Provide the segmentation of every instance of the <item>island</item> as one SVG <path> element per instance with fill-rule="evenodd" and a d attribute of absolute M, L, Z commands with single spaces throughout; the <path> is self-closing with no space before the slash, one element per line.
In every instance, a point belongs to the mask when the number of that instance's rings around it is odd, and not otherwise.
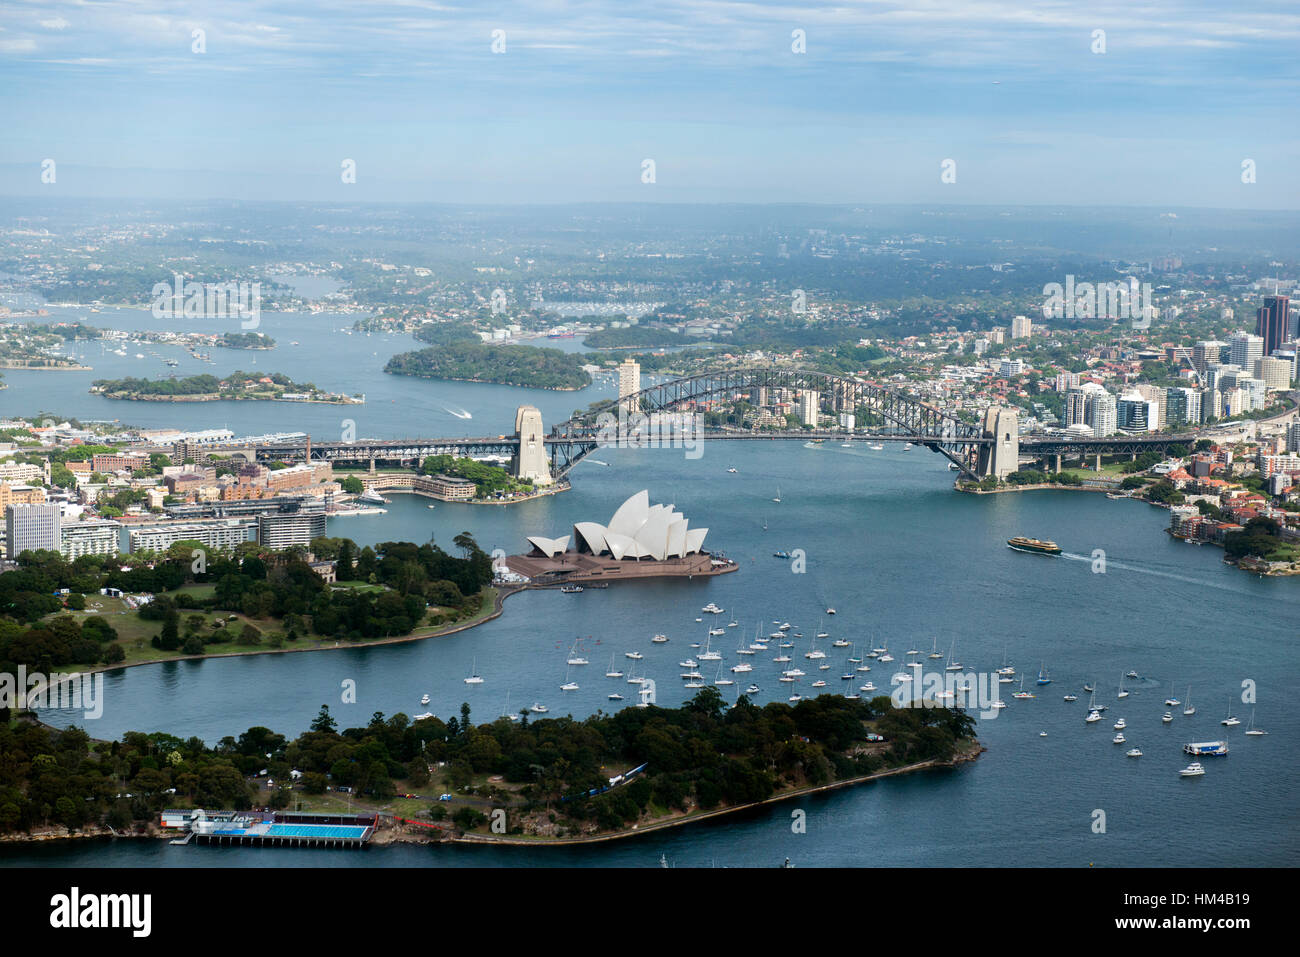
<path fill-rule="evenodd" d="M 220 334 L 213 343 L 214 346 L 232 349 L 255 350 L 271 350 L 275 348 L 276 342 L 272 337 L 256 332 L 228 332 Z"/>
<path fill-rule="evenodd" d="M 89 392 L 113 399 L 142 401 L 195 402 L 225 400 L 248 401 L 288 401 L 333 404 L 364 404 L 364 394 L 349 395 L 323 391 L 311 383 L 298 384 L 282 373 L 249 373 L 237 370 L 223 378 L 202 374 L 181 378 L 149 379 L 126 378 L 94 381 Z"/>
<path fill-rule="evenodd" d="M 492 345 L 480 342 L 454 341 L 444 345 L 394 355 L 383 370 L 390 374 L 475 382 L 574 392 L 591 384 L 591 376 L 583 369 L 583 357 L 554 349 L 525 346 Z"/>

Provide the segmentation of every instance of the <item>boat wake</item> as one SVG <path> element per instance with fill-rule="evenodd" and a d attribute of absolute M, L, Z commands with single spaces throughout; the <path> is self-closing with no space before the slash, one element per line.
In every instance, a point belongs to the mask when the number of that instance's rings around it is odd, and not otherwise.
<path fill-rule="evenodd" d="M 459 410 L 449 407 L 443 407 L 444 411 L 458 418 L 467 420 L 472 418 L 472 414 L 468 411 L 463 409 Z"/>
<path fill-rule="evenodd" d="M 1244 589 L 1236 587 L 1228 583 L 1165 571 L 1147 566 L 1130 564 L 1107 557 L 1104 562 L 1108 571 L 1113 568 L 1136 573 L 1171 579 L 1242 594 L 1249 593 Z M 1090 564 L 1095 560 L 1090 556 L 1067 552 L 1062 552 L 1060 557 Z"/>

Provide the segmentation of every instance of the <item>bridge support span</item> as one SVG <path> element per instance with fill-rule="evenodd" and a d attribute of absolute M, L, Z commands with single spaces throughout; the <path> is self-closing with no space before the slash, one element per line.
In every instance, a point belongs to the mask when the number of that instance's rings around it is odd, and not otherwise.
<path fill-rule="evenodd" d="M 994 440 L 991 444 L 980 446 L 979 451 L 977 473 L 981 478 L 993 476 L 1000 480 L 1019 469 L 1019 446 L 1018 415 L 1016 410 L 1008 408 L 991 408 L 985 411 L 981 436 Z"/>

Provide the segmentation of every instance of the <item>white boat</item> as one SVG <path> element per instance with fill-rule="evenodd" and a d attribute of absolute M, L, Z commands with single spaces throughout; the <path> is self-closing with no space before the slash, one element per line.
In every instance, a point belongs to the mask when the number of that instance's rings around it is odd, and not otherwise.
<path fill-rule="evenodd" d="M 624 700 L 624 696 L 616 692 L 614 692 L 607 695 L 607 699 L 613 701 L 619 701 Z"/>
<path fill-rule="evenodd" d="M 1117 721 L 1114 725 L 1115 730 L 1122 730 L 1126 727 L 1126 723 L 1125 719 L 1121 717 Z"/>
<path fill-rule="evenodd" d="M 484 680 L 477 672 L 476 665 L 476 660 L 474 658 L 471 675 L 465 678 L 464 682 L 471 685 L 482 684 Z"/>
<path fill-rule="evenodd" d="M 832 646 L 841 648 L 846 647 L 850 647 L 851 643 L 846 639 L 841 638 L 836 640 L 832 642 Z"/>
<path fill-rule="evenodd" d="M 698 667 L 698 662 L 692 658 L 688 658 L 679 662 L 679 667 L 690 669 L 694 669 Z"/>
<path fill-rule="evenodd" d="M 426 712 L 424 713 L 413 716 L 413 721 L 419 721 L 429 719 L 436 716 L 431 712 Z"/>
<path fill-rule="evenodd" d="M 1220 723 L 1224 726 L 1230 727 L 1239 725 L 1241 721 L 1231 714 L 1231 699 L 1230 697 L 1227 715 Z"/>
<path fill-rule="evenodd" d="M 750 684 L 745 691 L 746 694 L 756 694 L 760 692 L 760 688 L 754 684 Z"/>
<path fill-rule="evenodd" d="M 666 635 L 661 634 L 657 634 L 651 638 L 651 642 L 657 644 L 666 643 L 670 640 Z"/>
<path fill-rule="evenodd" d="M 579 642 L 575 642 L 571 649 L 566 663 L 571 666 L 584 666 L 589 664 L 589 661 L 577 651 Z"/>
<path fill-rule="evenodd" d="M 1126 752 L 1126 756 L 1134 758 L 1143 756 L 1143 752 L 1139 748 L 1135 747 L 1130 749 Z"/>
<path fill-rule="evenodd" d="M 790 695 L 787 701 L 793 702 L 797 702 L 802 700 L 802 696 L 797 693 Z"/>
<path fill-rule="evenodd" d="M 776 496 L 771 500 L 775 503 L 780 503 L 781 499 L 779 486 L 778 485 Z"/>
<path fill-rule="evenodd" d="M 729 678 L 724 678 L 722 674 L 722 665 L 719 664 L 717 675 L 715 677 L 714 684 L 717 686 L 729 686 L 734 684 L 733 680 Z"/>
<path fill-rule="evenodd" d="M 1255 727 L 1255 709 L 1251 708 L 1251 721 L 1245 729 L 1245 733 L 1252 737 L 1257 737 L 1261 735 L 1268 735 L 1269 731 L 1264 731 L 1264 729 Z"/>
<path fill-rule="evenodd" d="M 953 661 L 953 654 L 955 650 L 955 638 L 949 652 L 947 663 L 945 666 L 945 671 L 949 672 L 960 671 L 964 669 L 961 663 Z M 1023 679 L 1022 681 L 1022 689 L 1023 687 Z"/>
<path fill-rule="evenodd" d="M 1165 712 L 1161 717 L 1162 722 L 1167 724 L 1173 722 L 1173 714 L 1170 712 Z"/>
<path fill-rule="evenodd" d="M 736 674 L 752 672 L 752 666 L 746 662 L 741 662 L 731 667 L 731 672 Z"/>
<path fill-rule="evenodd" d="M 1195 714 L 1195 708 L 1190 701 L 1190 686 L 1189 684 L 1186 700 L 1186 704 L 1183 713 L 1186 717 Z"/>
<path fill-rule="evenodd" d="M 996 710 L 1000 710 L 1007 707 L 1006 703 L 999 698 L 991 703 L 990 707 Z"/>
<path fill-rule="evenodd" d="M 570 691 L 579 690 L 579 686 L 576 682 L 568 681 L 560 687 L 562 691 Z"/>
<path fill-rule="evenodd" d="M 820 680 L 813 682 L 812 687 L 816 688 L 825 687 L 827 683 L 823 680 Z"/>
<path fill-rule="evenodd" d="M 1013 694 L 1013 698 L 1020 699 L 1031 699 L 1036 696 L 1031 692 L 1026 692 L 1024 689 L 1024 676 L 1021 676 L 1021 681 L 1020 690 Z"/>
<path fill-rule="evenodd" d="M 1113 738 L 1113 743 L 1118 744 L 1125 743 L 1126 740 L 1122 732 L 1116 734 Z"/>
<path fill-rule="evenodd" d="M 1198 762 L 1194 762 L 1187 767 L 1179 771 L 1180 776 L 1189 777 L 1200 776 L 1204 774 L 1204 767 Z"/>
<path fill-rule="evenodd" d="M 605 676 L 609 678 L 621 678 L 625 675 L 621 670 L 617 670 L 614 665 L 614 654 L 611 652 L 611 662 L 609 670 L 606 672 Z"/>
<path fill-rule="evenodd" d="M 535 702 L 529 709 L 532 713 L 543 714 L 548 712 L 549 708 L 539 702 Z"/>
<path fill-rule="evenodd" d="M 737 469 L 733 467 L 729 467 L 726 471 L 730 474 L 734 474 L 737 473 Z"/>
<path fill-rule="evenodd" d="M 430 696 L 426 693 L 421 697 L 420 702 L 421 705 L 428 705 L 430 702 Z"/>
<path fill-rule="evenodd" d="M 877 690 L 872 682 L 868 681 L 859 688 L 860 691 L 869 693 Z"/>
<path fill-rule="evenodd" d="M 1171 684 L 1171 692 L 1169 697 L 1164 702 L 1166 706 L 1173 707 L 1179 705 L 1181 702 L 1174 696 L 1172 682 Z"/>
<path fill-rule="evenodd" d="M 644 656 L 638 651 L 625 652 L 625 657 L 632 660 L 642 660 Z"/>
<path fill-rule="evenodd" d="M 718 607 L 715 603 L 711 602 L 701 609 L 704 612 L 714 614 L 720 614 L 724 613 L 725 609 Z"/>
<path fill-rule="evenodd" d="M 831 607 L 828 607 L 825 613 L 828 615 L 834 615 L 837 613 L 835 608 Z"/>
<path fill-rule="evenodd" d="M 1128 697 L 1130 693 L 1125 689 L 1123 683 L 1124 677 L 1122 674 L 1119 684 L 1119 690 L 1117 696 L 1120 700 Z"/>
<path fill-rule="evenodd" d="M 1063 700 L 1067 702 L 1072 702 L 1077 700 L 1077 695 L 1071 694 L 1067 694 L 1063 696 Z"/>

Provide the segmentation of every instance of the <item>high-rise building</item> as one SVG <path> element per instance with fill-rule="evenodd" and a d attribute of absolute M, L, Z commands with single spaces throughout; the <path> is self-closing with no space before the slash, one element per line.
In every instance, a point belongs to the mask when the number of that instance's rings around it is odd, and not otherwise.
<path fill-rule="evenodd" d="M 62 555 L 70 561 L 85 555 L 101 555 L 110 556 L 118 554 L 120 547 L 120 533 L 122 526 L 118 521 L 105 520 L 101 521 L 83 521 L 62 525 L 60 534 Z"/>
<path fill-rule="evenodd" d="M 811 426 L 815 428 L 819 425 L 818 419 L 820 396 L 816 391 L 804 390 L 799 397 L 799 415 L 801 423 L 806 426 Z"/>
<path fill-rule="evenodd" d="M 1118 429 L 1117 404 L 1115 396 L 1104 392 L 1091 397 L 1088 409 L 1089 417 L 1087 423 L 1092 426 L 1094 437 L 1103 437 L 1113 434 Z"/>
<path fill-rule="evenodd" d="M 1243 369 L 1251 369 L 1255 360 L 1264 356 L 1264 340 L 1258 336 L 1243 332 L 1232 334 L 1229 340 L 1231 363 Z"/>
<path fill-rule="evenodd" d="M 1013 317 L 1010 327 L 1010 335 L 1011 339 L 1028 338 L 1032 336 L 1032 330 L 1033 326 L 1031 317 L 1019 315 Z"/>
<path fill-rule="evenodd" d="M 1149 431 L 1157 431 L 1166 425 L 1166 409 L 1167 389 L 1148 384 L 1141 383 L 1134 386 L 1133 390 L 1147 400 L 1156 402 L 1158 407 L 1158 415 L 1155 420 L 1149 423 Z"/>
<path fill-rule="evenodd" d="M 1201 392 L 1201 422 L 1204 423 L 1216 420 L 1222 416 L 1222 396 L 1218 389 L 1208 388 Z"/>
<path fill-rule="evenodd" d="M 1127 432 L 1145 432 L 1158 430 L 1159 413 L 1157 404 L 1154 400 L 1148 399 L 1136 392 L 1131 392 L 1120 397 L 1116 402 L 1117 429 Z"/>
<path fill-rule="evenodd" d="M 1286 432 L 1286 452 L 1300 452 L 1300 422 L 1288 426 Z"/>
<path fill-rule="evenodd" d="M 1267 391 L 1283 391 L 1289 389 L 1292 376 L 1292 365 L 1290 361 L 1276 356 L 1266 356 L 1255 361 L 1253 370 L 1255 378 L 1263 380 Z"/>
<path fill-rule="evenodd" d="M 11 560 L 25 551 L 45 550 L 60 551 L 61 505 L 57 503 L 43 503 L 41 504 L 11 505 L 6 507 L 6 536 L 7 554 Z"/>
<path fill-rule="evenodd" d="M 1174 426 L 1188 424 L 1199 424 L 1201 419 L 1201 394 L 1198 390 L 1182 387 L 1172 387 L 1167 390 L 1165 420 L 1166 424 Z"/>
<path fill-rule="evenodd" d="M 1288 296 L 1274 295 L 1264 297 L 1264 304 L 1257 312 L 1256 335 L 1263 341 L 1263 354 L 1268 355 L 1293 338 L 1292 324 L 1289 308 Z"/>
<path fill-rule="evenodd" d="M 313 538 L 326 536 L 326 520 L 325 507 L 322 501 L 302 501 L 297 508 L 259 516 L 259 543 L 268 548 L 283 548 L 295 545 L 308 546 Z"/>
<path fill-rule="evenodd" d="M 1065 402 L 1065 427 L 1086 423 L 1087 417 L 1087 411 L 1089 394 L 1080 389 L 1073 389 L 1066 393 Z"/>
<path fill-rule="evenodd" d="M 1080 385 L 1080 379 L 1078 373 L 1066 372 L 1056 374 L 1054 387 L 1056 392 L 1067 392 L 1074 389 L 1078 389 Z"/>
<path fill-rule="evenodd" d="M 1221 363 L 1223 359 L 1223 354 L 1229 348 L 1227 344 L 1217 340 L 1198 341 L 1192 350 L 1192 364 L 1198 372 L 1204 373 L 1208 365 Z"/>
<path fill-rule="evenodd" d="M 992 329 L 989 336 L 993 344 L 1004 344 L 1006 336 L 1006 330 L 1002 327 L 999 326 Z"/>
<path fill-rule="evenodd" d="M 623 361 L 618 367 L 618 395 L 620 400 L 624 400 L 629 396 L 641 390 L 640 379 L 640 364 L 629 358 Z M 633 408 L 631 403 L 620 401 L 620 406 L 626 416 L 637 410 Z"/>

